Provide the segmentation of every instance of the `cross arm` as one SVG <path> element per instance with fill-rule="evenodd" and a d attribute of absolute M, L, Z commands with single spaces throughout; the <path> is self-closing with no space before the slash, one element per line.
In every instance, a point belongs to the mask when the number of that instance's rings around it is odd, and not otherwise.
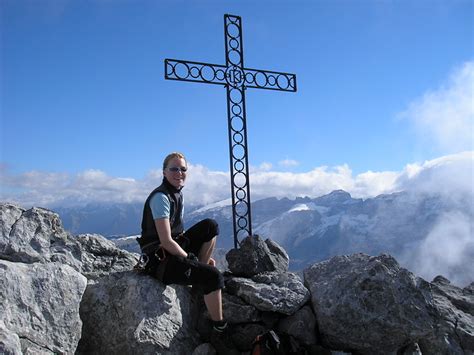
<path fill-rule="evenodd" d="M 293 92 L 297 92 L 296 79 L 296 75 L 287 73 L 264 70 L 245 68 L 244 70 L 245 84 L 243 84 L 247 87 L 274 90 Z"/>
<path fill-rule="evenodd" d="M 226 67 L 222 65 L 180 60 L 170 59 L 165 59 L 165 79 L 205 83 L 224 85 L 226 85 L 225 75 Z"/>

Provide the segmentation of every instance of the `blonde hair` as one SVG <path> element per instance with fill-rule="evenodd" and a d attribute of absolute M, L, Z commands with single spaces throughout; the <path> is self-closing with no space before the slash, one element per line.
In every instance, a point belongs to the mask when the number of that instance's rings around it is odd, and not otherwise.
<path fill-rule="evenodd" d="M 168 164 L 173 158 L 177 158 L 184 159 L 187 166 L 187 162 L 185 157 L 182 153 L 178 152 L 173 152 L 169 154 L 168 154 L 164 160 L 163 163 L 163 170 L 165 170 Z"/>

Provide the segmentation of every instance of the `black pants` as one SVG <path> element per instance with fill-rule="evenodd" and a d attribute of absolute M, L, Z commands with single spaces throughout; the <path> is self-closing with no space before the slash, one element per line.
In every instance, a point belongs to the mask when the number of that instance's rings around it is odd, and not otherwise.
<path fill-rule="evenodd" d="M 188 259 L 180 256 L 169 255 L 163 277 L 163 283 L 169 284 L 191 285 L 201 287 L 204 293 L 207 294 L 216 290 L 224 288 L 224 280 L 222 275 L 216 267 L 197 261 Z M 201 248 L 203 244 L 212 240 L 219 232 L 218 225 L 216 221 L 212 219 L 205 219 L 188 229 L 178 241 L 180 245 L 186 252 L 190 252 L 198 256 Z"/>

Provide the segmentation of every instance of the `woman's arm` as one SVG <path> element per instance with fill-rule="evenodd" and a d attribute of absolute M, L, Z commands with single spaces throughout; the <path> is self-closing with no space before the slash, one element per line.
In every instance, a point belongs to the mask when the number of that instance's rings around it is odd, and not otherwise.
<path fill-rule="evenodd" d="M 173 255 L 187 257 L 187 253 L 181 248 L 179 244 L 174 241 L 171 236 L 171 232 L 170 223 L 168 218 L 160 218 L 155 220 L 155 225 L 160 241 L 162 247 L 168 252 Z"/>

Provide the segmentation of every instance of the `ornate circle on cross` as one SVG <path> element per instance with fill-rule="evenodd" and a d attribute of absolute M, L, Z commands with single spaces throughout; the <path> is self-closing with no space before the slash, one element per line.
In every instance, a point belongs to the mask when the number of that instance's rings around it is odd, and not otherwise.
<path fill-rule="evenodd" d="M 238 88 L 242 87 L 244 82 L 244 75 L 243 70 L 239 67 L 232 65 L 234 66 L 229 66 L 226 70 L 226 81 L 231 87 Z"/>

